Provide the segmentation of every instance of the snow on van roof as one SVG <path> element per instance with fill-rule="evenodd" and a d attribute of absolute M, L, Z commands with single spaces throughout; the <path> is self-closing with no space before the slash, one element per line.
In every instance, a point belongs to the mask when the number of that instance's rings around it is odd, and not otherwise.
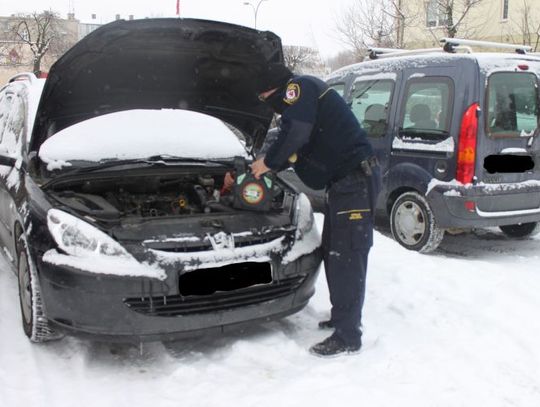
<path fill-rule="evenodd" d="M 140 109 L 116 112 L 93 118 L 73 125 L 55 134 L 43 143 L 38 155 L 48 166 L 49 170 L 65 165 L 69 165 L 69 161 L 80 160 L 95 162 L 107 159 L 136 159 L 159 155 L 164 155 L 188 158 L 217 159 L 231 158 L 237 156 L 246 156 L 246 151 L 239 139 L 225 123 L 214 117 L 193 111 L 168 109 L 160 110 L 144 110 Z"/>
<path fill-rule="evenodd" d="M 520 61 L 536 63 L 540 63 L 540 58 L 538 55 L 511 53 L 484 52 L 462 53 L 458 53 L 454 54 L 450 53 L 433 51 L 435 52 L 415 55 L 404 55 L 364 61 L 343 67 L 330 74 L 325 79 L 329 81 L 341 79 L 351 73 L 380 73 L 400 70 L 406 68 L 424 67 L 434 65 L 440 65 L 444 63 L 455 61 L 456 59 L 465 60 L 476 61 L 479 65 L 482 72 L 490 72 L 494 70 L 515 68 Z"/>

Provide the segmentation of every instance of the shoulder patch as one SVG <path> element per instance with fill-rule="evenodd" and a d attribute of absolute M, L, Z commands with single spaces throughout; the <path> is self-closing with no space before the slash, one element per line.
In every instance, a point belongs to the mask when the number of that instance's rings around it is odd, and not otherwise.
<path fill-rule="evenodd" d="M 287 87 L 285 94 L 284 102 L 290 105 L 294 104 L 300 97 L 301 91 L 300 86 L 296 83 L 290 83 Z"/>

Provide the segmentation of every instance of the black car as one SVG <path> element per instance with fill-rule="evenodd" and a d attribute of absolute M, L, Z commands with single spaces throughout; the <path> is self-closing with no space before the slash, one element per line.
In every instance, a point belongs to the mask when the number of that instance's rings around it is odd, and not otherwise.
<path fill-rule="evenodd" d="M 342 68 L 328 77 L 328 84 L 341 93 L 366 131 L 379 159 L 383 173 L 383 188 L 378 200 L 376 213 L 378 226 L 389 223 L 394 239 L 408 249 L 429 253 L 437 248 L 447 230 L 497 226 L 509 237 L 526 237 L 535 233 L 540 219 L 540 165 L 539 114 L 540 57 L 527 54 L 517 45 L 519 53 L 454 53 L 458 39 L 450 39 L 445 49 L 415 52 L 400 51 L 383 55 L 373 60 Z"/>
<path fill-rule="evenodd" d="M 26 335 L 35 343 L 56 338 L 64 332 L 120 341 L 165 340 L 286 316 L 303 308 L 312 296 L 320 262 L 319 239 L 308 199 L 279 177 L 250 182 L 247 165 L 266 134 L 273 112 L 257 99 L 253 87 L 262 65 L 283 60 L 281 41 L 275 34 L 224 23 L 186 19 L 148 19 L 116 22 L 101 27 L 80 41 L 54 64 L 45 80 L 21 73 L 0 90 L 0 234 L 5 253 L 17 269 L 23 325 Z M 225 180 L 232 174 L 236 177 L 231 190 Z"/>

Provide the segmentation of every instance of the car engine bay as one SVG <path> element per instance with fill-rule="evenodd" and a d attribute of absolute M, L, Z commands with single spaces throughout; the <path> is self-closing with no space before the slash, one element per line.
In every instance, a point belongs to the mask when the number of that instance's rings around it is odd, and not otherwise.
<path fill-rule="evenodd" d="M 184 171 L 178 172 L 169 172 L 136 175 L 134 174 L 111 177 L 87 176 L 83 179 L 75 179 L 56 182 L 48 188 L 50 195 L 58 202 L 84 215 L 88 215 L 100 220 L 108 220 L 127 217 L 144 218 L 157 218 L 221 213 L 238 211 L 234 206 L 234 188 L 224 188 L 224 180 L 228 171 L 224 169 L 202 171 L 198 173 Z M 272 185 L 273 195 L 270 211 L 279 212 L 290 206 L 295 194 L 278 181 Z"/>

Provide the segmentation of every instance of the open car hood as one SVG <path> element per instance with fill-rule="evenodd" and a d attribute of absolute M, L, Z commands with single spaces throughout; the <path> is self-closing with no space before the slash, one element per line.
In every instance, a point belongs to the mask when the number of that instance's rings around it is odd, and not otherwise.
<path fill-rule="evenodd" d="M 230 123 L 245 133 L 248 143 L 258 139 L 265 134 L 273 115 L 272 110 L 258 100 L 254 90 L 257 77 L 266 63 L 284 61 L 280 38 L 271 32 L 264 32 L 226 23 L 192 19 L 169 19 L 121 20 L 105 25 L 85 37 L 66 53 L 51 67 L 39 105 L 29 150 L 36 152 L 45 140 L 63 129 L 88 119 L 117 111 L 136 109 L 186 109 L 208 114 Z M 155 123 L 155 128 L 158 132 L 160 123 Z"/>

